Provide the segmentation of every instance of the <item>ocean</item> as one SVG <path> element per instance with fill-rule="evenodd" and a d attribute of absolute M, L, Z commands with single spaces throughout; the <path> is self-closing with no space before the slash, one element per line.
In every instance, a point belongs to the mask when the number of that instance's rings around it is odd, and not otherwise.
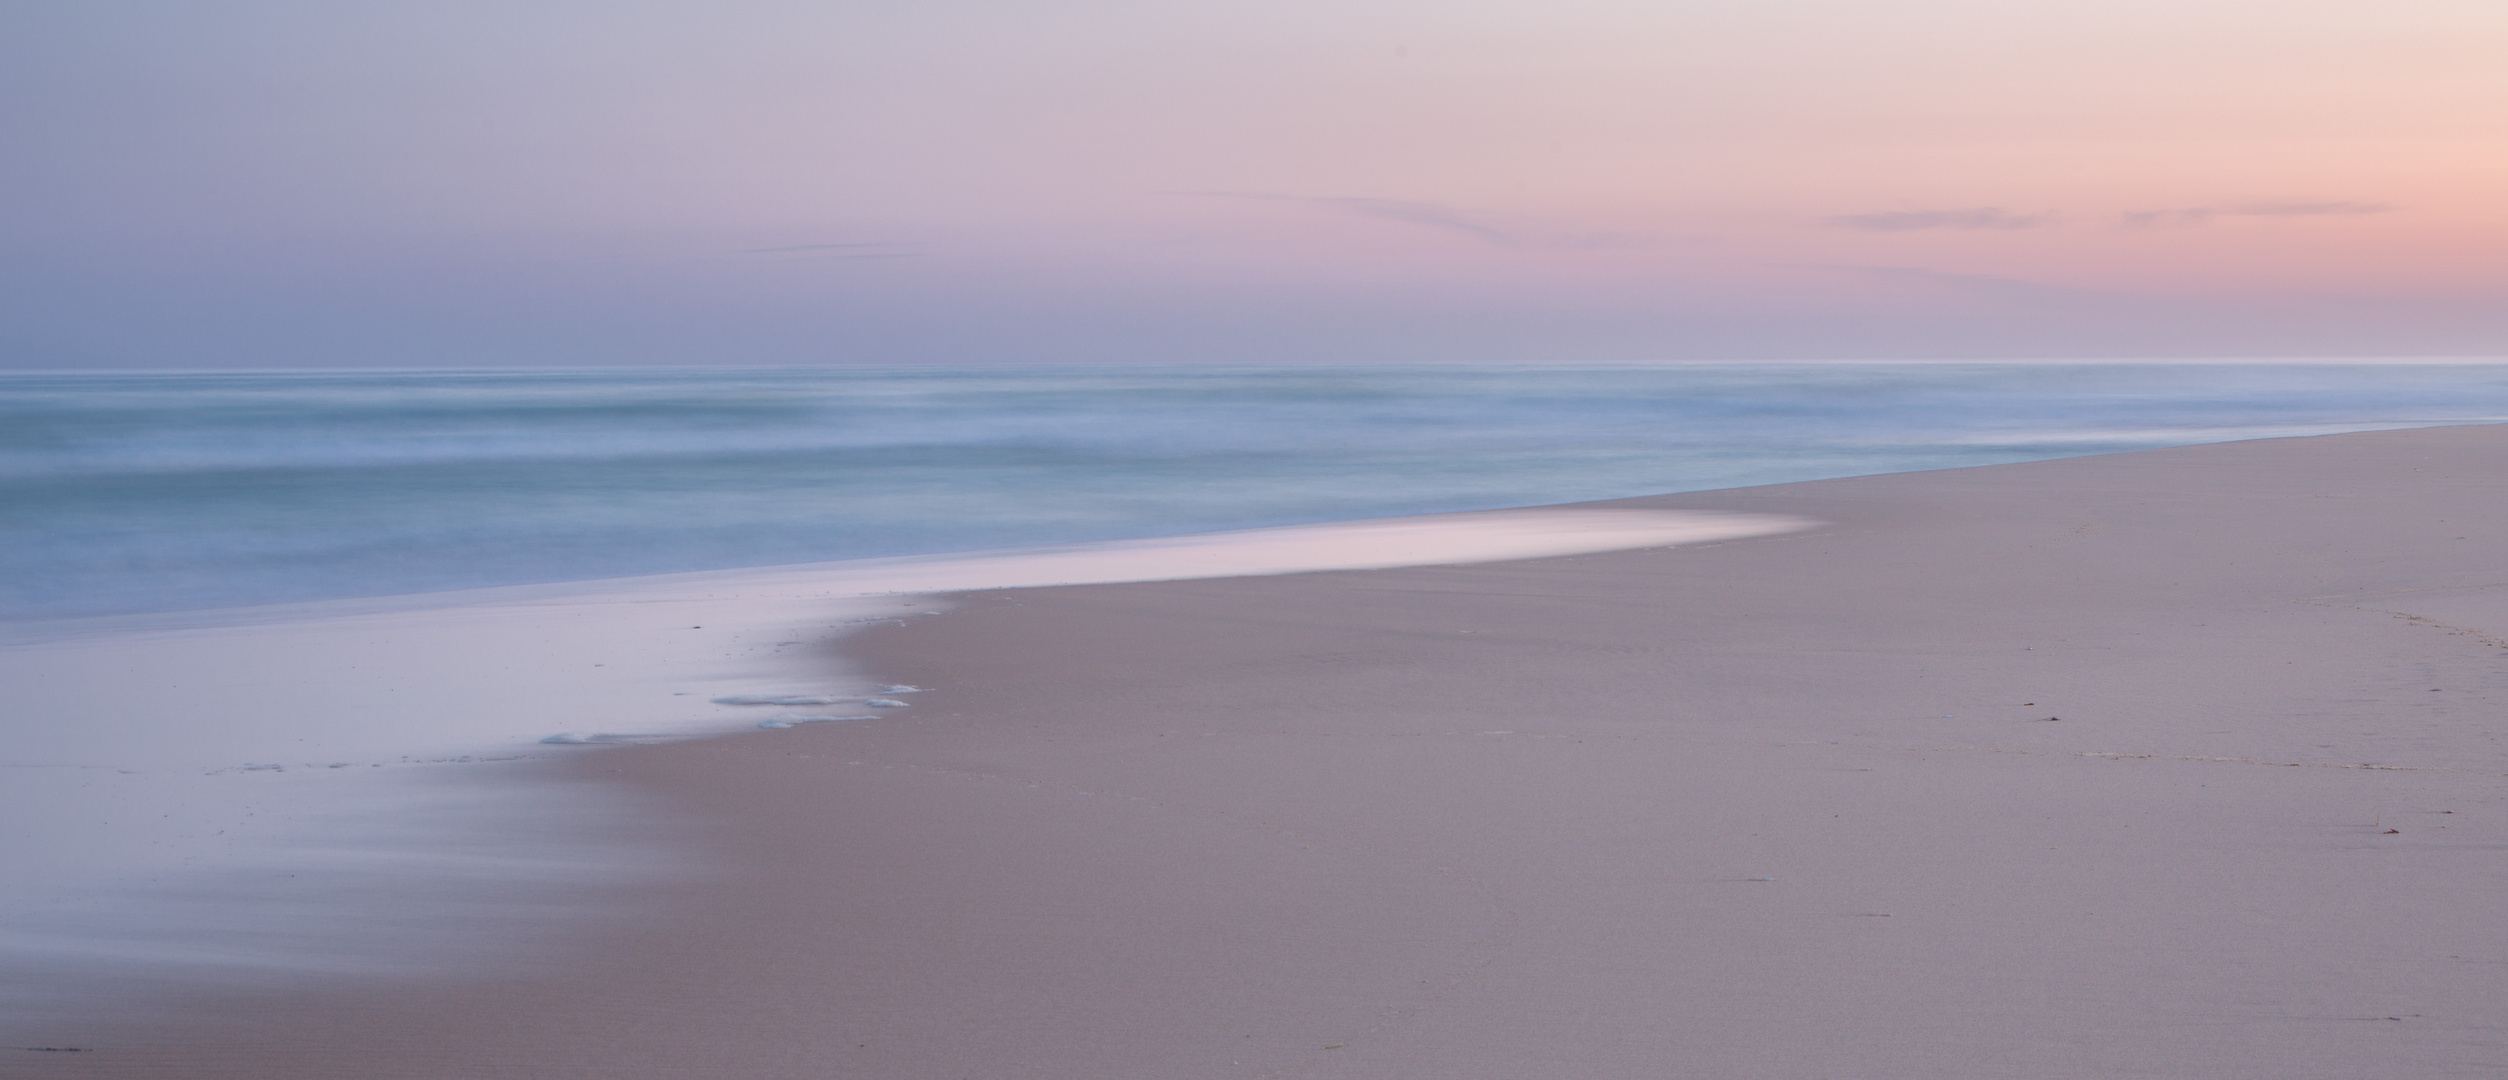
<path fill-rule="evenodd" d="M 880 556 L 1017 547 L 1443 511 L 1497 508 L 2045 458 L 2267 436 L 2508 420 L 2508 364 L 2452 363 L 1690 363 L 1638 366 L 988 367 L 0 374 L 0 619 L 23 620 L 239 606 Z"/>

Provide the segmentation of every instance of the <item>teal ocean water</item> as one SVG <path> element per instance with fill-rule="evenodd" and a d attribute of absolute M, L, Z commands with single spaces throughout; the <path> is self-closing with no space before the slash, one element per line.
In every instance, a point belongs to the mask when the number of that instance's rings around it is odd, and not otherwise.
<path fill-rule="evenodd" d="M 1426 512 L 1502 507 L 2044 458 L 2253 437 L 2508 419 L 2508 364 L 1756 363 L 1643 366 L 1398 366 L 697 369 L 275 373 L 1 374 L 0 386 L 0 618 L 23 619 L 191 609 L 838 559 L 1124 538 Z"/>

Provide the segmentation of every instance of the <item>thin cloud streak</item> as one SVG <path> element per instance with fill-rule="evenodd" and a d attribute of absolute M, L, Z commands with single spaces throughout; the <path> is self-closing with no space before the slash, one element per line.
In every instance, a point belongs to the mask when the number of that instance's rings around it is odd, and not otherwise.
<path fill-rule="evenodd" d="M 1454 231 L 1503 247 L 1519 246 L 1518 240 L 1509 233 L 1472 221 L 1453 208 L 1425 202 L 1377 198 L 1314 198 L 1303 201 L 1340 207 L 1363 216 Z"/>
<path fill-rule="evenodd" d="M 2198 207 L 2132 212 L 2119 216 L 2119 228 L 2133 229 L 2199 226 L 2219 217 L 2297 217 L 2364 216 L 2392 212 L 2398 208 L 2385 204 L 2345 201 L 2323 201 L 2309 202 L 2290 201 L 2256 203 L 2225 207 Z"/>
<path fill-rule="evenodd" d="M 2220 217 L 2286 218 L 2315 217 L 2353 217 L 2390 213 L 2398 208 L 2388 204 L 2339 200 L 2286 200 L 2219 206 L 2186 207 L 2125 212 L 2111 219 L 2121 229 L 2176 228 L 2199 226 Z M 2066 219 L 2060 210 L 2018 215 L 1995 206 L 1953 210 L 1897 211 L 1831 216 L 1820 221 L 1830 227 L 1879 232 L 1938 230 L 1968 230 L 2001 231 L 2060 227 Z"/>
<path fill-rule="evenodd" d="M 1303 204 L 1333 208 L 1373 219 L 1421 226 L 1475 238 L 1490 245 L 1513 250 L 1602 250 L 1634 247 L 1653 242 L 1653 237 L 1630 233 L 1533 235 L 1502 229 L 1475 219 L 1467 211 L 1431 202 L 1371 197 L 1304 196 L 1254 192 L 1205 191 L 1176 191 L 1168 194 Z"/>
<path fill-rule="evenodd" d="M 1969 230 L 2016 230 L 2052 227 L 2061 223 L 2063 215 L 2054 211 L 2016 215 L 1997 206 L 1952 210 L 1878 212 L 1835 216 L 1824 219 L 1822 223 L 1832 227 L 1885 232 L 1945 229 Z"/>

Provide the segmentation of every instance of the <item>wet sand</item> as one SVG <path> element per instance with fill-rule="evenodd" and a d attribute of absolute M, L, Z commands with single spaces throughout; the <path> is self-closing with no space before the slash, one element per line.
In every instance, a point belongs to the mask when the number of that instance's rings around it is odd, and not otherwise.
<path fill-rule="evenodd" d="M 847 651 L 874 678 L 935 688 L 881 719 L 599 752 L 574 764 L 709 822 L 718 874 L 681 883 L 675 917 L 581 930 L 571 972 L 493 982 L 225 995 L 171 1020 L 64 1032 L 84 1053 L 9 1052 L 6 1075 L 240 1077 L 2219 1077 L 2492 1076 L 2508 1070 L 2508 456 L 2508 427 L 2464 427 L 2265 441 L 1621 501 L 1608 506 L 1800 515 L 1821 528 L 1720 544 L 1484 564 L 965 594 L 943 615 L 863 633 Z"/>

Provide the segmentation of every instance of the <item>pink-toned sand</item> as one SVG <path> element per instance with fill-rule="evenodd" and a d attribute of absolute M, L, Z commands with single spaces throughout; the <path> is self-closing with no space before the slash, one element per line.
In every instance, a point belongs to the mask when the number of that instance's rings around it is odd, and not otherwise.
<path fill-rule="evenodd" d="M 1616 506 L 1799 514 L 1824 528 L 1719 545 L 1477 565 L 995 592 L 852 643 L 874 677 L 936 688 L 891 718 L 591 754 L 577 765 L 714 820 L 723 874 L 688 884 L 659 923 L 582 930 L 574 971 L 500 982 L 228 995 L 170 1020 L 63 1031 L 85 1054 L 8 1053 L 8 1075 L 171 1077 L 1624 1078 L 2463 1077 L 2508 1075 L 2508 427 L 2466 427 L 2267 441 L 1623 501 Z"/>

